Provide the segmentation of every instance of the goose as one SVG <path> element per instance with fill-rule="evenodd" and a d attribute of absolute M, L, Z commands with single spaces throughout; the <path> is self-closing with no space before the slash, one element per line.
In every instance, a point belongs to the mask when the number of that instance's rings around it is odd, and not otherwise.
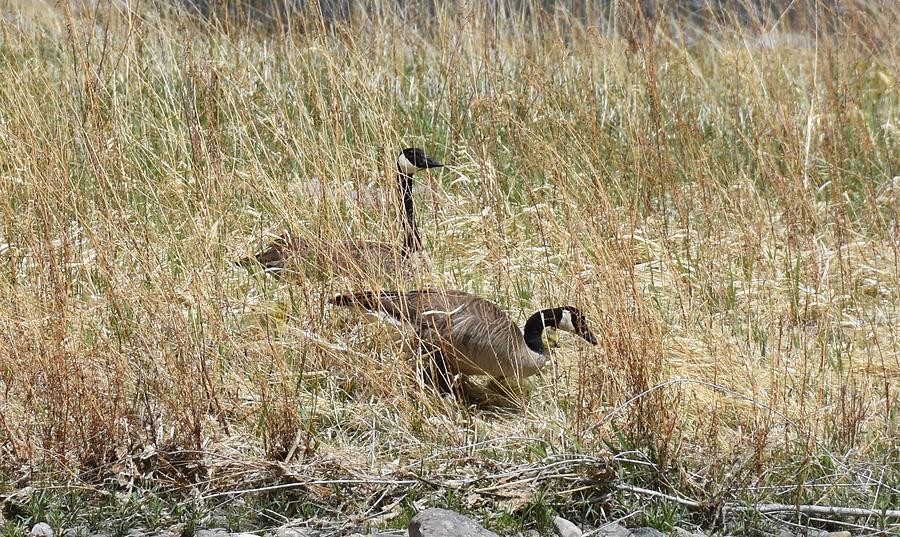
<path fill-rule="evenodd" d="M 395 246 L 389 243 L 362 240 L 330 241 L 307 240 L 289 232 L 280 236 L 264 249 L 254 255 L 238 260 L 237 264 L 245 267 L 262 266 L 265 272 L 280 277 L 312 272 L 344 275 L 349 277 L 372 276 L 393 280 L 399 276 L 409 276 L 412 257 L 423 250 L 422 242 L 416 225 L 412 195 L 412 176 L 419 170 L 442 167 L 443 164 L 429 157 L 421 148 L 404 148 L 397 158 L 397 176 L 398 188 L 404 211 L 404 240 L 398 255 Z"/>
<path fill-rule="evenodd" d="M 546 363 L 546 350 L 541 336 L 545 328 L 552 327 L 578 335 L 593 345 L 598 344 L 581 312 L 576 307 L 566 306 L 543 309 L 534 313 L 527 319 L 523 330 L 496 304 L 479 296 L 457 290 L 421 290 L 408 292 L 386 291 L 378 292 L 366 291 L 339 295 L 329 301 L 336 306 L 361 308 L 371 314 L 411 330 L 424 348 L 436 354 L 436 360 L 451 377 L 458 373 L 465 375 L 488 375 L 498 380 L 507 378 L 520 379 L 537 374 Z"/>

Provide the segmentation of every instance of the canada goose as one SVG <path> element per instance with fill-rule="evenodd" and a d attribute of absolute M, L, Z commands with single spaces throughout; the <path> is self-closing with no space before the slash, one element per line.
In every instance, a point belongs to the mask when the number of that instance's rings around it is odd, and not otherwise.
<path fill-rule="evenodd" d="M 523 331 L 493 302 L 463 291 L 424 290 L 405 292 L 362 292 L 340 295 L 329 301 L 334 305 L 361 308 L 412 330 L 425 348 L 439 354 L 437 358 L 445 364 L 450 374 L 489 375 L 495 378 L 524 378 L 538 373 L 546 361 L 545 348 L 541 335 L 546 327 L 553 327 L 576 334 L 592 344 L 597 343 L 580 311 L 571 306 L 544 309 L 536 312 L 527 319 Z"/>
<path fill-rule="evenodd" d="M 265 271 L 278 276 L 298 274 L 311 271 L 328 274 L 339 274 L 347 276 L 361 276 L 366 275 L 391 279 L 410 273 L 409 258 L 422 250 L 422 243 L 416 226 L 412 196 L 412 177 L 415 172 L 424 169 L 442 167 L 441 163 L 429 157 L 421 148 L 407 148 L 402 150 L 397 159 L 397 174 L 398 188 L 404 211 L 404 241 L 397 257 L 397 249 L 390 243 L 360 240 L 332 241 L 318 241 L 307 240 L 288 232 L 279 237 L 259 253 L 239 260 L 238 264 L 244 266 L 261 265 Z"/>

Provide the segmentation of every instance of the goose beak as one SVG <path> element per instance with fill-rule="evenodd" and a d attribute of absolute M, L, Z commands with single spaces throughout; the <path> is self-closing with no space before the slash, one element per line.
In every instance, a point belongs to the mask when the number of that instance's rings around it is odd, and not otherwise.
<path fill-rule="evenodd" d="M 424 168 L 437 168 L 442 167 L 445 165 L 428 157 L 426 157 L 425 162 Z"/>

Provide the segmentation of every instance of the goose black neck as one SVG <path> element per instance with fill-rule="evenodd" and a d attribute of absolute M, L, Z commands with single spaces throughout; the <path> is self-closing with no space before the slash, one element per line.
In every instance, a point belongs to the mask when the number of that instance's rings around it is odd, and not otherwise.
<path fill-rule="evenodd" d="M 541 310 L 531 315 L 525 323 L 523 336 L 526 344 L 530 350 L 539 354 L 545 354 L 545 347 L 542 338 L 542 334 L 546 326 L 552 326 L 544 319 L 551 310 Z M 552 318 L 552 312 L 548 317 Z"/>
<path fill-rule="evenodd" d="M 422 245 L 415 221 L 414 206 L 412 196 L 413 183 L 412 176 L 403 172 L 402 170 L 398 170 L 398 182 L 405 215 L 404 223 L 405 233 L 403 255 L 422 250 Z"/>

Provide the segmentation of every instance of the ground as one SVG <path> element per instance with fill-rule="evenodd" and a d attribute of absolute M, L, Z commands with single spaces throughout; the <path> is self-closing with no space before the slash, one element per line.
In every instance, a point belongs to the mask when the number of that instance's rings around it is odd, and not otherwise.
<path fill-rule="evenodd" d="M 856 3 L 752 21 L 741 18 L 642 19 L 640 14 L 449 5 L 428 13 L 380 3 L 335 22 L 304 10 L 282 23 L 202 16 L 159 3 L 46 6 L 11 1 L 3 6 L 0 107 L 0 500 L 4 534 L 21 535 L 37 522 L 123 534 L 133 527 L 209 527 L 213 519 L 237 531 L 319 519 L 345 529 L 403 527 L 415 511 L 431 504 L 471 513 L 499 532 L 548 527 L 556 514 L 593 525 L 619 518 L 666 530 L 678 524 L 755 530 L 787 523 L 860 531 L 897 531 L 897 520 L 884 511 L 900 504 L 898 433 L 900 358 L 900 147 L 897 10 L 892 4 Z M 600 341 L 596 348 L 563 333 L 548 365 L 500 406 L 463 405 L 421 386 L 413 352 L 391 330 L 326 305 L 335 293 L 385 283 L 312 277 L 292 284 L 234 266 L 287 227 L 314 241 L 358 237 L 399 243 L 398 208 L 348 193 L 379 190 L 393 200 L 395 155 L 406 146 L 420 146 L 449 166 L 417 175 L 416 208 L 431 268 L 403 285 L 460 288 L 494 300 L 519 324 L 536 309 L 572 303 L 584 311 Z M 767 512 L 752 507 L 771 503 L 875 509 L 881 515 L 847 517 Z"/>

